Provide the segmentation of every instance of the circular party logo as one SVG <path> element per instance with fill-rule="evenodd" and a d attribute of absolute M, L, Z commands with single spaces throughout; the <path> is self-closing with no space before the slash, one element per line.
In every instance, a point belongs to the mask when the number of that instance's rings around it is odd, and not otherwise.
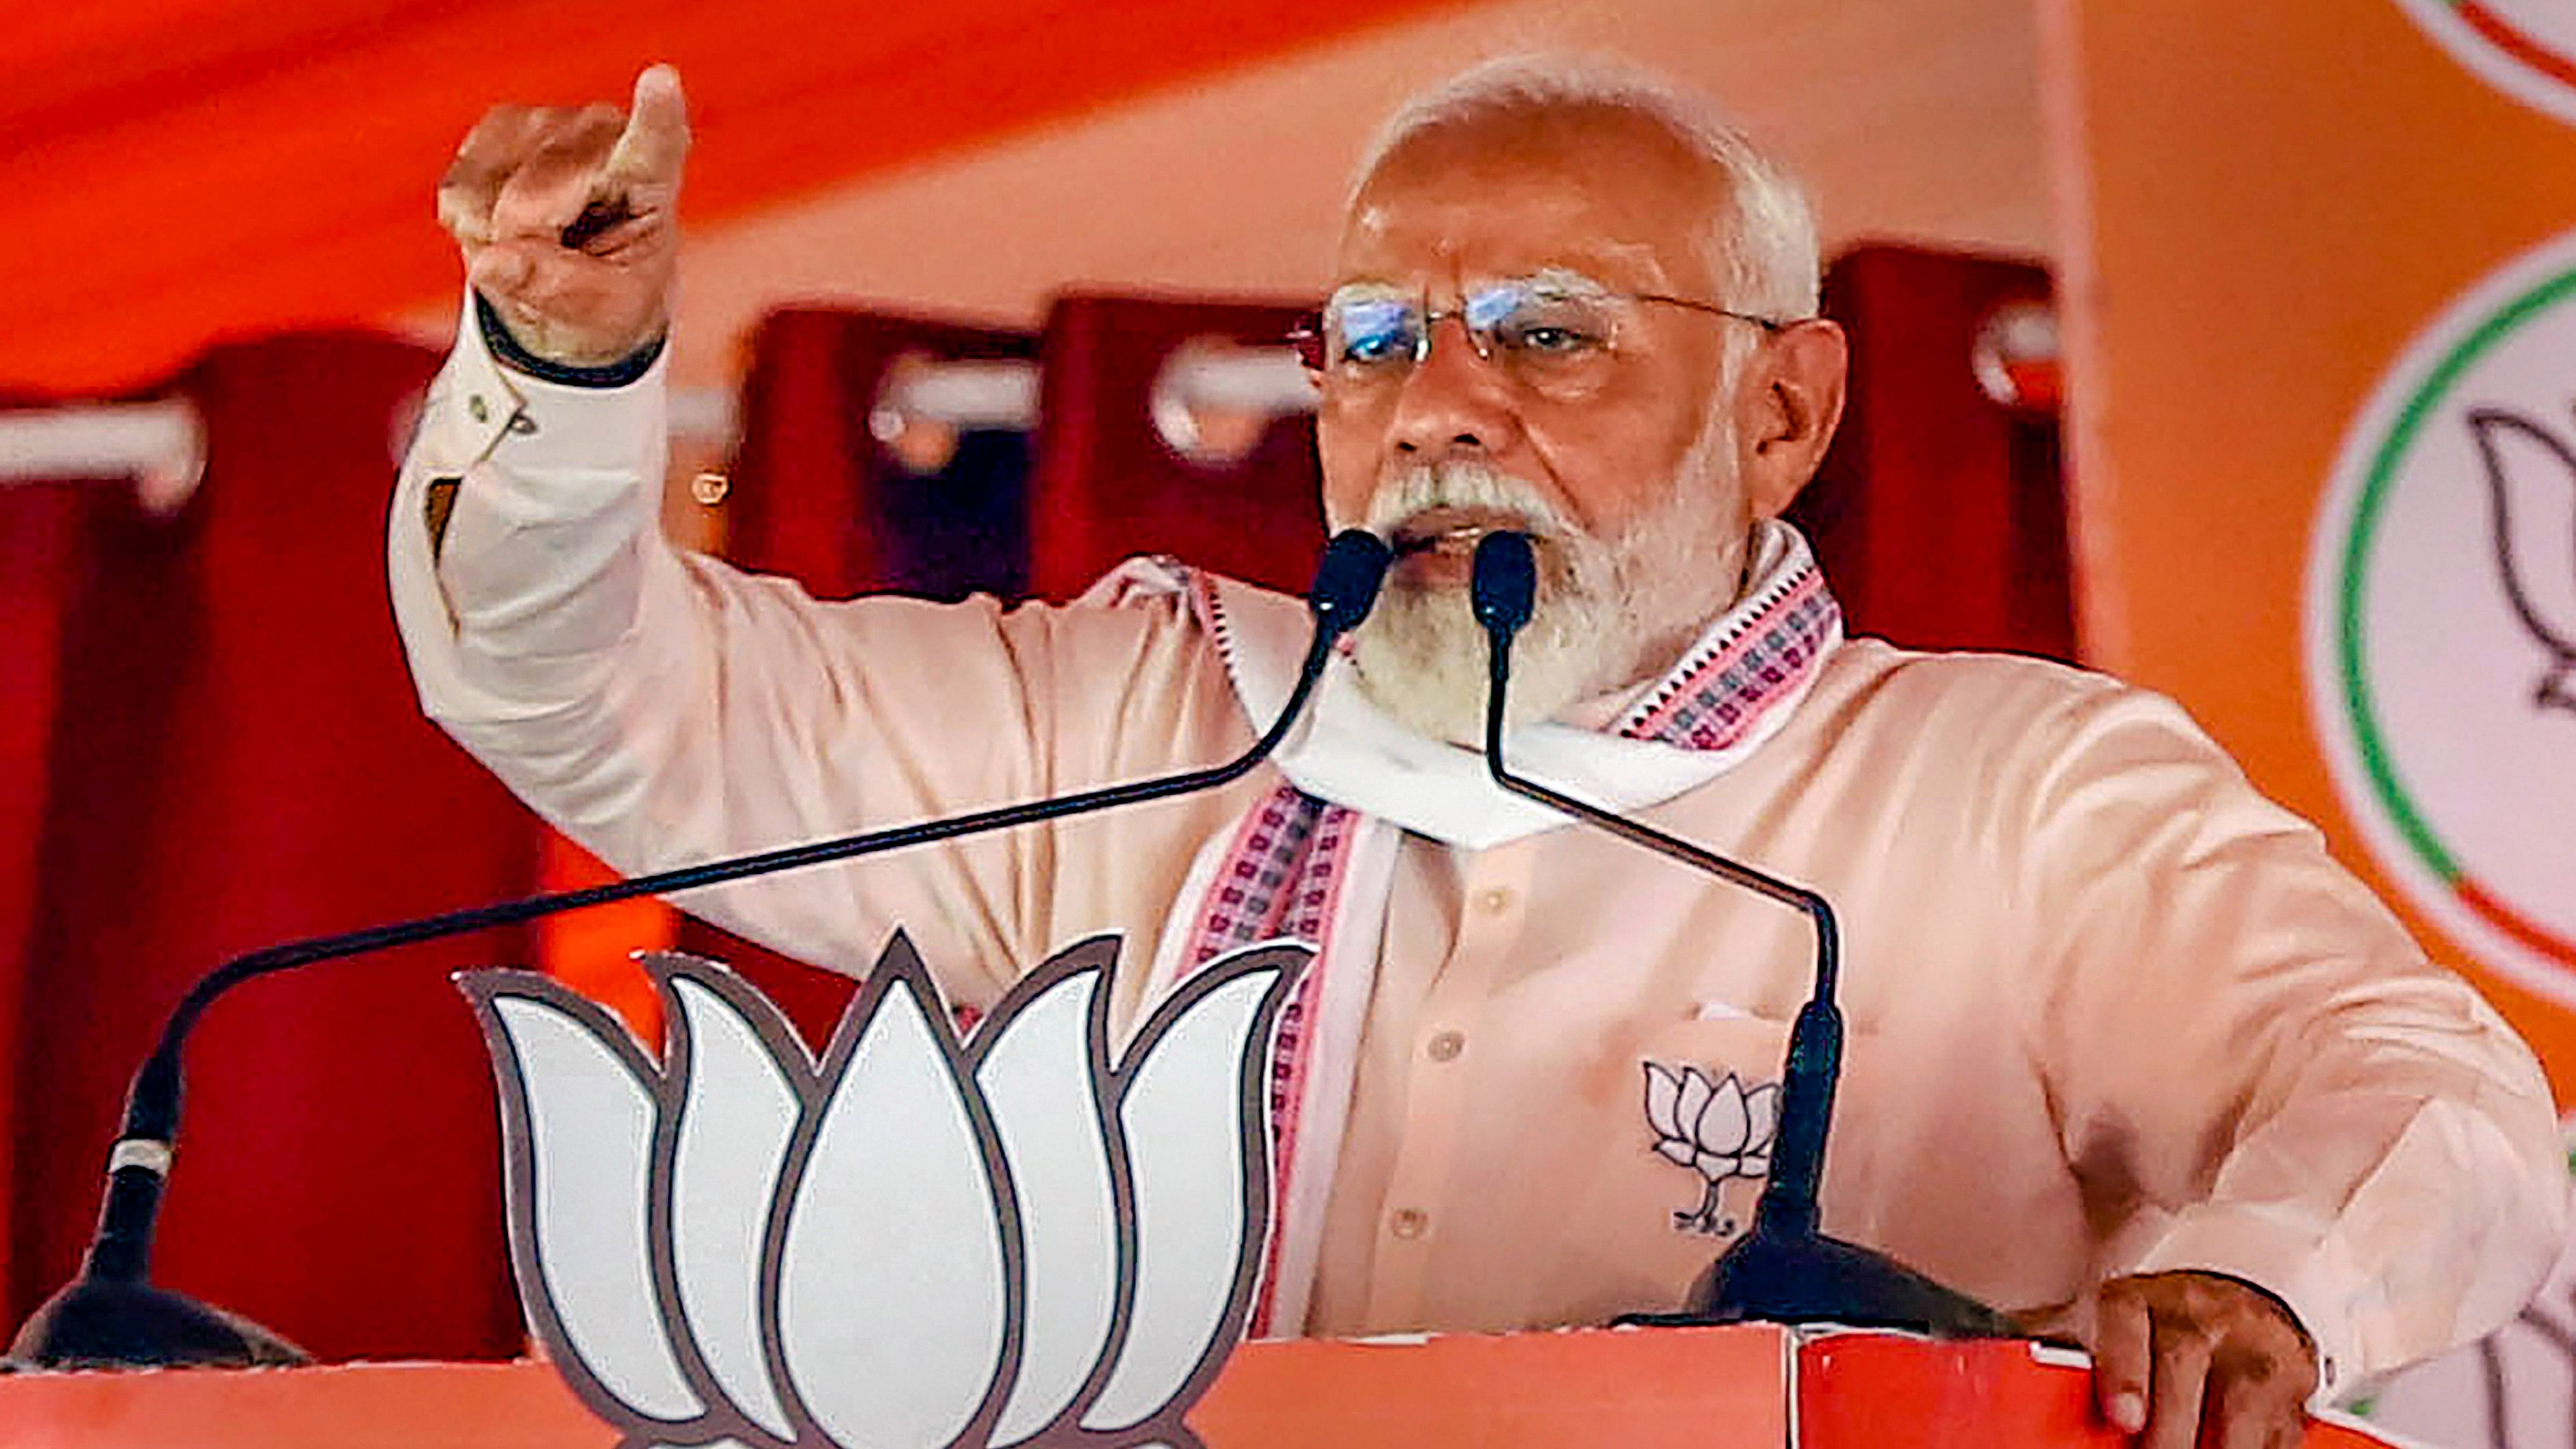
<path fill-rule="evenodd" d="M 2576 233 L 2512 263 L 2464 297 L 2411 343 L 2346 438 L 2311 546 L 2305 627 L 2310 705 L 2344 799 L 2374 855 L 2420 908 L 2488 964 L 2562 1001 L 2576 1005 Z"/>
<path fill-rule="evenodd" d="M 2576 122 L 2576 7 L 2563 0 L 2399 0 L 2400 6 L 2452 56 L 2494 86 L 2528 104 L 2568 122 Z"/>

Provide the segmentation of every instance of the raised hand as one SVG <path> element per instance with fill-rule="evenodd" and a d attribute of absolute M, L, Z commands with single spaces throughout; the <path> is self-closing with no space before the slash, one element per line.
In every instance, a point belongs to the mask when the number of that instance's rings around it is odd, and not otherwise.
<path fill-rule="evenodd" d="M 437 190 L 438 217 L 463 251 L 470 284 L 497 309 L 517 343 L 540 358 L 579 367 L 623 360 L 656 340 L 667 328 L 677 254 L 676 204 L 690 138 L 678 72 L 659 64 L 639 75 L 629 110 L 604 103 L 579 108 L 496 105 L 469 133 Z"/>

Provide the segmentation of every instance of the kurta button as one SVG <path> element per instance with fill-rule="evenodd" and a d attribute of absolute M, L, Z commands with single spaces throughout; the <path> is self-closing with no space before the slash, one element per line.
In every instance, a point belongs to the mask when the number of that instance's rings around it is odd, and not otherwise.
<path fill-rule="evenodd" d="M 1483 913 L 1489 915 L 1501 915 L 1512 907 L 1514 900 L 1513 891 L 1503 887 L 1492 887 L 1479 892 L 1476 897 L 1476 906 Z"/>
<path fill-rule="evenodd" d="M 489 417 L 489 408 L 485 398 L 479 395 L 469 396 L 467 410 L 472 420 L 478 424 L 487 422 Z"/>
<path fill-rule="evenodd" d="M 1417 1209 L 1407 1208 L 1396 1211 L 1391 1217 L 1391 1230 L 1397 1238 L 1407 1240 L 1419 1239 L 1428 1231 L 1428 1215 Z"/>
<path fill-rule="evenodd" d="M 1455 1030 L 1444 1030 L 1432 1036 L 1426 1044 L 1426 1053 L 1433 1062 L 1445 1063 L 1453 1061 L 1462 1053 L 1464 1045 L 1464 1034 Z"/>
<path fill-rule="evenodd" d="M 513 414 L 507 428 L 511 433 L 523 436 L 534 435 L 538 430 L 538 426 L 533 418 L 524 413 Z"/>

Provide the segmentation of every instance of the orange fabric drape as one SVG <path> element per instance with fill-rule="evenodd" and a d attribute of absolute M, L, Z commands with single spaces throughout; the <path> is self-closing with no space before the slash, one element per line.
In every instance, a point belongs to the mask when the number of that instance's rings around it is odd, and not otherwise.
<path fill-rule="evenodd" d="M 622 100 L 644 63 L 675 62 L 689 85 L 696 138 L 685 207 L 694 224 L 720 223 L 849 181 L 1451 3 L 1457 0 L 1127 0 L 1117 6 L 1041 0 L 877 0 L 861 9 L 831 0 L 457 0 L 428 6 L 323 0 L 264 5 L 178 0 L 84 0 L 84 4 L 14 5 L 0 38 L 0 194 L 9 197 L 9 226 L 0 229 L 0 275 L 43 282 L 0 289 L 0 380 L 71 390 L 123 385 L 166 370 L 218 332 L 384 316 L 453 294 L 455 254 L 431 220 L 431 188 L 485 105 Z"/>

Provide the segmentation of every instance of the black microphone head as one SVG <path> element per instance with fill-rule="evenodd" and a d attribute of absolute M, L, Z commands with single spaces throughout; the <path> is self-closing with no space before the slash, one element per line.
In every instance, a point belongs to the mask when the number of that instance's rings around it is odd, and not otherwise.
<path fill-rule="evenodd" d="M 1364 529 L 1352 528 L 1336 534 L 1329 542 L 1309 593 L 1309 606 L 1325 635 L 1338 637 L 1360 626 L 1372 608 L 1393 555 L 1384 540 Z"/>
<path fill-rule="evenodd" d="M 1487 533 L 1479 542 L 1473 559 L 1471 587 L 1473 613 L 1489 633 L 1509 638 L 1527 624 L 1533 613 L 1536 584 L 1536 568 L 1532 544 L 1526 534 L 1505 529 Z"/>

